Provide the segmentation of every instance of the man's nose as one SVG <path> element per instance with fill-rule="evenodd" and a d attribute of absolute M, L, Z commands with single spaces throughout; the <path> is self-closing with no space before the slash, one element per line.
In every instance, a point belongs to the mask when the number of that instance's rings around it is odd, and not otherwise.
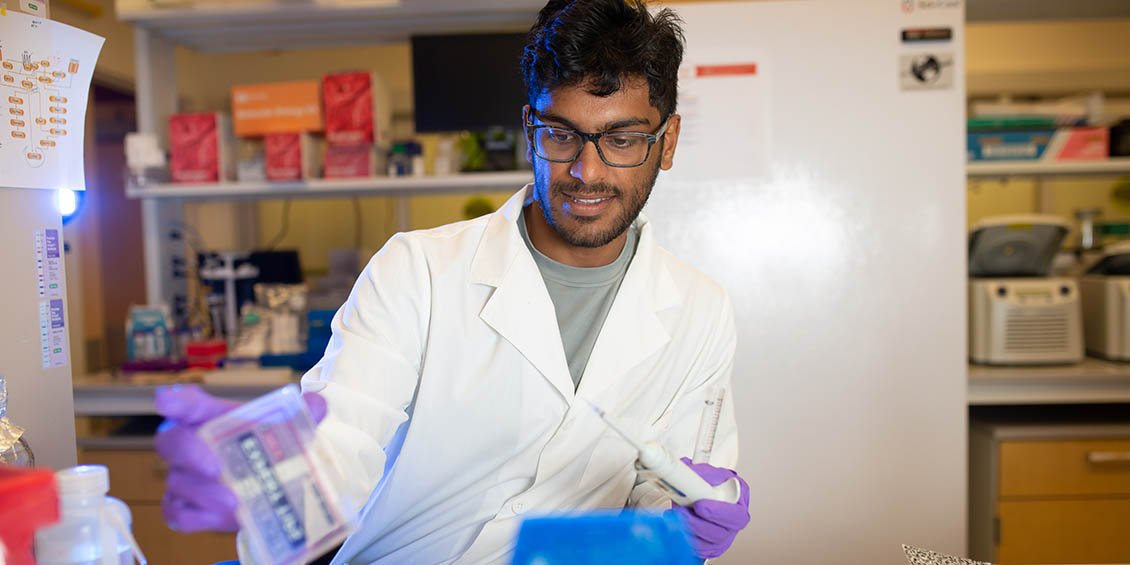
<path fill-rule="evenodd" d="M 607 165 L 603 161 L 600 156 L 595 141 L 589 141 L 587 140 L 583 142 L 581 151 L 570 167 L 570 172 L 571 176 L 586 184 L 590 184 L 602 181 L 607 169 Z"/>

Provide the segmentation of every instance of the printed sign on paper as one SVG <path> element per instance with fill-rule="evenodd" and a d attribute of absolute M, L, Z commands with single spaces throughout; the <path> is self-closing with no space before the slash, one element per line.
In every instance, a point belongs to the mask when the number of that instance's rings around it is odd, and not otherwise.
<path fill-rule="evenodd" d="M 11 188 L 66 189 L 85 190 L 83 147 L 84 124 L 89 87 L 94 67 L 103 43 L 103 38 L 57 22 L 9 10 L 0 19 L 0 186 Z"/>
<path fill-rule="evenodd" d="M 39 298 L 61 298 L 63 290 L 63 271 L 60 236 L 58 229 L 47 229 L 35 231 L 35 253 L 37 285 L 37 290 Z"/>
<path fill-rule="evenodd" d="M 769 128 L 769 88 L 764 57 L 755 51 L 728 49 L 724 51 L 697 52 L 684 62 L 680 70 L 678 110 L 682 117 L 677 156 L 677 165 L 665 174 L 665 180 L 695 182 L 709 180 L 762 178 L 767 173 Z"/>
<path fill-rule="evenodd" d="M 64 308 L 64 303 L 62 299 L 39 301 L 39 316 L 41 340 L 41 349 L 42 367 L 46 369 L 59 368 L 67 365 L 66 334 Z"/>

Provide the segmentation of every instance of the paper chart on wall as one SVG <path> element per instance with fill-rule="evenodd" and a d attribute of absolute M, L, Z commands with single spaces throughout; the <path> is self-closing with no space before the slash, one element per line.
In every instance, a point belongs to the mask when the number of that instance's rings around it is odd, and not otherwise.
<path fill-rule="evenodd" d="M 101 37 L 61 23 L 7 10 L 0 17 L 0 187 L 85 190 L 83 157 L 86 107 L 93 70 L 104 41 Z"/>

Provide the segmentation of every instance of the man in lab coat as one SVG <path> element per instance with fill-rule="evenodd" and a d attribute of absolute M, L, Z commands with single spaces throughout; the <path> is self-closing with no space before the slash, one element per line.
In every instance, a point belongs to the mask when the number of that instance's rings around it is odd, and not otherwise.
<path fill-rule="evenodd" d="M 497 212 L 472 221 L 394 236 L 370 261 L 333 323 L 333 337 L 322 360 L 301 381 L 316 415 L 326 414 L 317 431 L 340 458 L 353 495 L 367 502 L 358 529 L 339 550 L 333 563 L 491 563 L 507 561 L 523 514 L 633 506 L 667 508 L 672 504 L 654 483 L 637 480 L 634 449 L 593 415 L 586 400 L 601 407 L 641 439 L 658 441 L 678 456 L 692 453 L 703 403 L 717 386 L 729 389 L 735 343 L 733 314 L 727 294 L 711 280 L 657 246 L 650 223 L 640 214 L 659 172 L 672 167 L 681 124 L 675 106 L 683 40 L 676 17 L 666 9 L 652 14 L 640 3 L 617 0 L 551 0 L 541 11 L 521 60 L 530 102 L 522 111 L 535 182 L 519 191 Z M 218 467 L 192 435 L 197 425 L 231 406 L 193 389 L 162 390 L 156 405 L 170 420 L 157 439 L 157 450 L 172 463 L 165 501 L 166 520 L 183 530 L 235 529 L 233 496 L 217 481 Z M 748 521 L 748 489 L 742 481 L 742 498 L 735 504 L 707 501 L 676 510 L 688 521 L 700 557 L 721 555 Z M 726 402 L 711 463 L 691 466 L 714 485 L 733 477 L 738 445 L 731 402 Z"/>

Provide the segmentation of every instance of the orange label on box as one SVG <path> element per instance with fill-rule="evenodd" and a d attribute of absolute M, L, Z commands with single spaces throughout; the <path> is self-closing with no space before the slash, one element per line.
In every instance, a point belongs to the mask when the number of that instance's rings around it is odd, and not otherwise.
<path fill-rule="evenodd" d="M 232 111 L 235 135 L 241 137 L 258 136 L 274 133 L 321 131 L 322 127 L 322 118 L 320 98 L 320 84 L 316 81 L 298 81 L 292 82 L 245 85 L 232 87 Z"/>

